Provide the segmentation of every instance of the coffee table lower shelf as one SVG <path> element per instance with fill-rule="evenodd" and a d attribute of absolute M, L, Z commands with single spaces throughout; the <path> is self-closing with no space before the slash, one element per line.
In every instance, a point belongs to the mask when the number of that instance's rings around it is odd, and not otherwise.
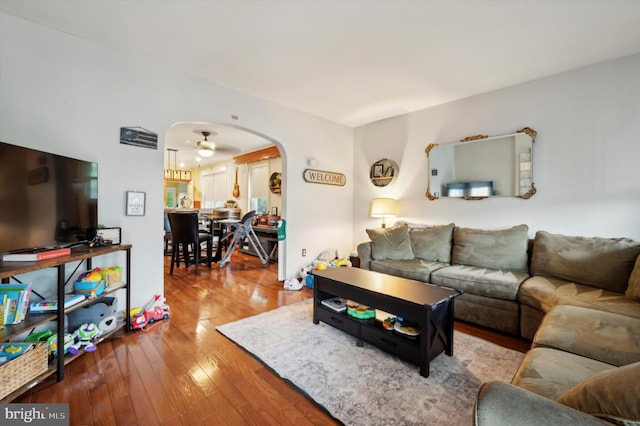
<path fill-rule="evenodd" d="M 420 349 L 419 340 L 407 338 L 398 335 L 394 332 L 383 328 L 379 324 L 375 319 L 363 320 L 351 317 L 343 313 L 337 313 L 322 307 L 318 307 L 317 315 L 319 320 L 351 335 L 363 341 L 378 347 L 407 361 L 419 365 L 420 363 Z M 439 348 L 432 348 L 432 350 L 437 352 L 433 357 L 445 350 L 442 344 Z"/>

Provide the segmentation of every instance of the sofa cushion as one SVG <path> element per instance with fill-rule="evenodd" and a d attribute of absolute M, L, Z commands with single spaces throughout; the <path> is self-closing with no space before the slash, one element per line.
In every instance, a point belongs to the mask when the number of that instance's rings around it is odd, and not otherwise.
<path fill-rule="evenodd" d="M 372 260 L 370 264 L 370 269 L 373 271 L 384 273 L 400 277 L 410 279 L 421 281 L 426 283 L 430 282 L 430 277 L 432 272 L 447 265 L 442 263 L 431 261 L 427 261 L 419 259 L 403 260 L 388 259 L 386 260 Z"/>
<path fill-rule="evenodd" d="M 549 311 L 543 320 L 533 340 L 533 347 L 550 347 L 601 361 L 618 366 L 640 362 L 640 318 L 636 318 L 587 308 L 565 305 L 558 305 Z"/>
<path fill-rule="evenodd" d="M 454 317 L 459 320 L 465 321 L 476 324 L 513 335 L 519 336 L 520 312 L 520 306 L 517 301 L 501 299 L 477 295 L 469 293 L 463 293 L 455 299 Z"/>
<path fill-rule="evenodd" d="M 538 231 L 534 240 L 531 268 L 532 275 L 539 275 L 555 277 L 620 293 L 624 293 L 636 259 L 640 253 L 640 243 L 626 238 L 592 238 L 567 236 Z"/>
<path fill-rule="evenodd" d="M 519 287 L 518 299 L 521 304 L 530 306 L 546 313 L 555 306 L 560 304 L 578 306 L 616 313 L 640 319 L 640 302 L 626 297 L 621 293 L 617 293 L 560 279 L 540 276 L 533 276 L 528 279 Z"/>
<path fill-rule="evenodd" d="M 603 422 L 595 417 L 574 409 L 565 406 L 554 401 L 507 383 L 496 381 L 490 381 L 481 386 L 475 403 L 473 425 L 485 425 L 489 426 L 502 425 L 536 426 L 543 425 L 558 425 L 603 426 Z"/>
<path fill-rule="evenodd" d="M 388 228 L 368 229 L 366 231 L 371 240 L 372 246 L 371 254 L 373 259 L 377 260 L 394 259 L 413 259 L 414 257 L 411 246 L 411 241 L 409 237 L 409 231 L 406 224 L 399 224 Z"/>
<path fill-rule="evenodd" d="M 554 400 L 581 382 L 603 371 L 619 368 L 612 365 L 555 349 L 536 347 L 527 352 L 512 381 L 513 384 L 538 394 Z"/>
<path fill-rule="evenodd" d="M 601 372 L 577 385 L 559 397 L 557 401 L 565 405 L 600 418 L 618 425 L 640 425 L 640 404 L 638 398 L 640 394 L 640 362 Z"/>
<path fill-rule="evenodd" d="M 453 235 L 454 244 L 452 254 L 452 263 L 495 269 L 501 269 L 528 272 L 528 257 L 527 253 L 528 243 L 528 225 L 520 225 L 508 229 L 500 230 L 484 230 L 455 227 Z"/>
<path fill-rule="evenodd" d="M 627 290 L 625 291 L 625 295 L 630 298 L 636 299 L 636 300 L 640 301 L 640 255 L 636 259 L 634 268 L 629 278 Z"/>
<path fill-rule="evenodd" d="M 466 293 L 501 299 L 512 300 L 516 300 L 518 290 L 522 282 L 529 277 L 527 273 L 522 272 L 490 269 L 464 265 L 452 265 L 434 271 L 431 275 L 431 283 L 464 291 Z"/>
<path fill-rule="evenodd" d="M 452 235 L 455 225 L 452 223 L 447 225 L 434 226 L 429 228 L 416 228 L 410 229 L 409 234 L 414 256 L 419 259 L 430 260 L 450 264 L 451 260 Z"/>

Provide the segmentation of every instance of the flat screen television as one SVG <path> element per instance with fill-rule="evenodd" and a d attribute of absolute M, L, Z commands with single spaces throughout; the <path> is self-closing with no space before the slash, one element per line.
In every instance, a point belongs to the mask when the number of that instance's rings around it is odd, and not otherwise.
<path fill-rule="evenodd" d="M 97 213 L 98 193 L 98 172 L 97 163 L 85 161 L 0 142 L 0 253 L 16 252 L 47 248 L 70 247 L 89 241 L 94 237 L 98 223 Z"/>

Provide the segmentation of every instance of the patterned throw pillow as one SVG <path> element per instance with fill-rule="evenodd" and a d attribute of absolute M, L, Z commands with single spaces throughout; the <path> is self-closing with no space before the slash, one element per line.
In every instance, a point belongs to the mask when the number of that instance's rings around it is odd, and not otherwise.
<path fill-rule="evenodd" d="M 406 224 L 395 225 L 389 228 L 367 229 L 366 231 L 372 243 L 372 258 L 375 260 L 384 260 L 388 259 L 399 260 L 406 260 L 414 258 L 408 228 Z"/>

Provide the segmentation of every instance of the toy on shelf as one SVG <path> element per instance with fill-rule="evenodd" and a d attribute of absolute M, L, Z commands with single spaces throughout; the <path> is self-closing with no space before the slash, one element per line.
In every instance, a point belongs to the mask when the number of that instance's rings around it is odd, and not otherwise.
<path fill-rule="evenodd" d="M 48 357 L 52 358 L 58 355 L 57 345 L 57 334 L 53 334 L 47 339 L 48 347 Z M 64 337 L 64 349 L 63 353 L 66 354 L 68 353 L 70 348 L 74 342 L 74 337 L 70 334 L 65 332 Z"/>
<path fill-rule="evenodd" d="M 48 354 L 49 358 L 57 357 L 57 344 L 58 342 L 57 337 L 58 335 L 50 330 L 41 330 L 39 331 L 34 331 L 27 335 L 25 339 L 26 342 L 46 342 L 48 346 Z M 74 341 L 74 337 L 68 333 L 64 333 L 64 354 L 68 353 L 70 347 Z"/>
<path fill-rule="evenodd" d="M 102 332 L 95 323 L 85 323 L 80 326 L 72 335 L 76 341 L 74 344 L 69 347 L 68 352 L 74 355 L 77 354 L 82 346 L 85 346 L 85 351 L 90 352 L 95 351 L 97 347 L 96 346 L 93 341 L 102 335 Z"/>
<path fill-rule="evenodd" d="M 107 287 L 118 284 L 122 283 L 122 271 L 120 266 L 111 266 L 113 267 L 103 268 L 98 271 L 101 275 Z"/>
<path fill-rule="evenodd" d="M 25 338 L 25 342 L 40 342 L 47 341 L 53 334 L 54 333 L 50 330 L 42 330 L 38 331 L 33 331 L 26 336 Z"/>
<path fill-rule="evenodd" d="M 76 293 L 82 294 L 90 299 L 94 299 L 102 294 L 105 288 L 105 282 L 100 272 L 100 268 L 96 268 L 80 275 L 74 283 L 74 289 Z"/>

